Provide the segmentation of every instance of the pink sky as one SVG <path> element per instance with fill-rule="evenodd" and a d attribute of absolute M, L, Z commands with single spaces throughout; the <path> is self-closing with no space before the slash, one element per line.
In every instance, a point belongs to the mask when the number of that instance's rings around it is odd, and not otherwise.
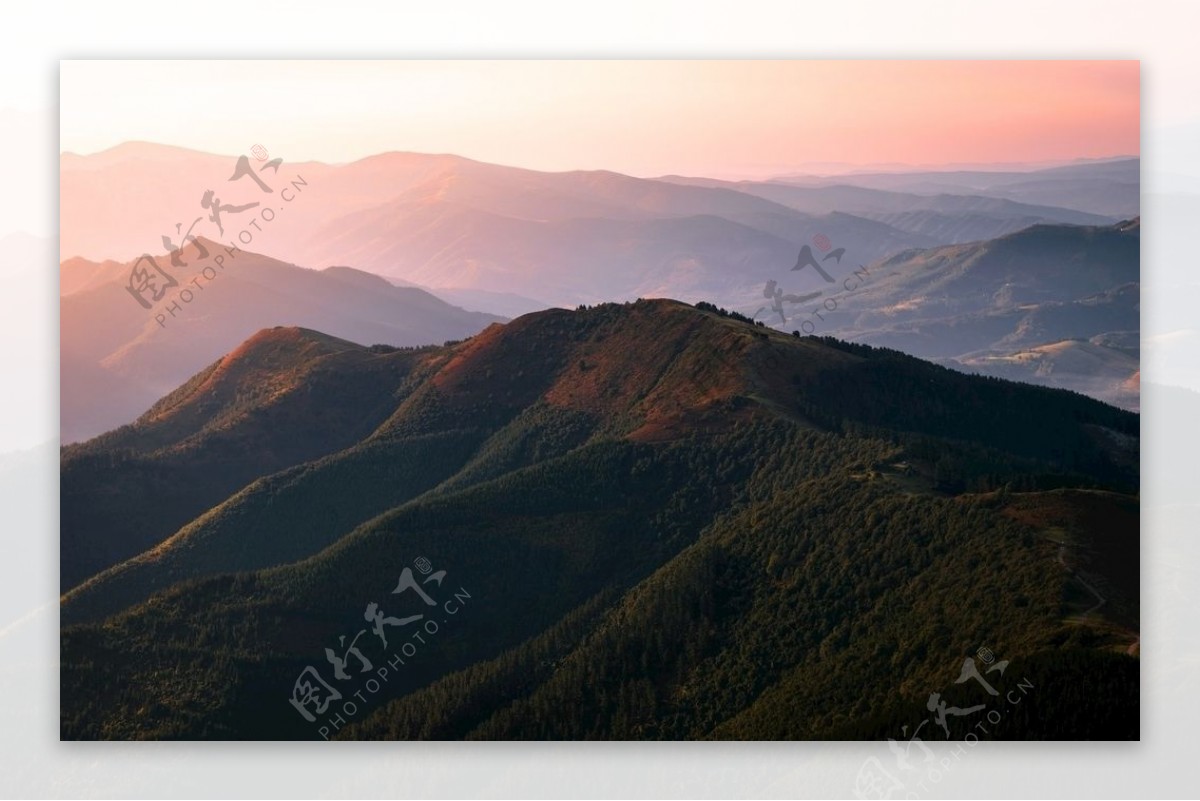
<path fill-rule="evenodd" d="M 925 166 L 1058 162 L 1078 158 L 1139 154 L 1139 62 L 769 61 L 362 61 L 63 62 L 61 69 L 61 146 L 64 151 L 95 152 L 129 140 L 146 140 L 219 153 L 241 153 L 257 141 L 290 160 L 348 161 L 385 151 L 449 152 L 491 162 L 548 170 L 605 168 L 645 176 L 673 173 L 733 177 L 890 164 Z"/>

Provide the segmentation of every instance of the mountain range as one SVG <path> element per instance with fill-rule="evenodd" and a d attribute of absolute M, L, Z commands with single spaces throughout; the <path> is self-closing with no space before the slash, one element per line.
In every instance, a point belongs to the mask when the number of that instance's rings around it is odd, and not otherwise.
<path fill-rule="evenodd" d="M 99 154 L 61 156 L 60 736 L 64 739 L 905 739 L 945 702 L 950 708 L 922 737 L 962 740 L 969 717 L 1011 689 L 1029 697 L 1005 711 L 1004 739 L 1135 739 L 1139 738 L 1140 214 L 1137 159 L 1096 160 L 1049 169 L 852 174 L 735 182 L 685 176 L 640 178 L 599 170 L 551 173 L 483 163 L 449 154 L 386 153 L 343 165 L 223 156 L 130 142 Z M 979 659 L 988 681 L 967 681 Z"/>
<path fill-rule="evenodd" d="M 427 345 L 472 334 L 491 321 L 556 306 L 657 297 L 712 301 L 790 331 L 818 319 L 802 306 L 788 323 L 768 311 L 771 280 L 794 297 L 824 295 L 810 304 L 821 318 L 820 333 L 888 345 L 959 368 L 1071 389 L 1135 410 L 1138 403 L 1138 255 L 1136 246 L 1138 159 L 1099 161 L 1041 170 L 811 176 L 736 182 L 674 176 L 646 180 L 604 171 L 544 172 L 487 164 L 451 155 L 388 153 L 347 164 L 253 164 L 272 192 L 266 194 L 233 169 L 237 159 L 142 143 L 129 143 L 97 155 L 62 155 L 62 254 L 121 254 L 119 262 L 67 258 L 60 266 L 64 341 L 63 441 L 77 441 L 129 422 L 166 392 L 259 328 L 282 324 L 307 327 L 361 343 Z M 281 196 L 290 183 L 293 196 L 254 232 L 252 249 L 316 269 L 342 265 L 339 283 L 311 279 L 326 269 L 290 273 L 307 279 L 294 289 L 282 272 L 245 292 L 219 281 L 175 329 L 198 327 L 186 345 L 158 347 L 165 334 L 150 315 L 136 326 L 118 321 L 118 288 L 139 252 L 162 253 L 162 244 L 179 243 L 185 227 L 159 219 L 168 208 L 217 235 L 198 203 L 202 190 L 215 187 L 256 203 Z M 852 267 L 890 276 L 844 297 L 813 274 L 789 275 L 799 250 L 822 239 L 846 254 L 824 266 L 848 276 Z M 992 252 L 1017 260 L 999 269 L 1015 285 L 1039 285 L 1041 294 L 1006 301 L 1001 286 L 982 274 L 999 263 Z M 931 303 L 923 284 L 940 271 L 950 276 L 947 287 L 967 289 L 953 311 Z M 422 289 L 487 317 L 419 304 L 443 321 L 431 327 L 409 309 Z M 1120 279 L 1079 293 L 1072 266 L 1086 258 L 1079 275 L 1091 275 L 1095 260 L 1121 260 L 1120 269 L 1097 274 Z M 229 242 L 248 218 L 227 213 Z M 1094 233 L 1113 226 L 1127 235 L 1120 240 Z M 114 333 L 89 334 L 102 316 Z M 364 297 L 364 314 L 353 311 L 351 297 Z M 1132 223 L 1108 215 L 1132 211 Z M 1106 242 L 1126 242 L 1108 255 Z M 356 269 L 387 279 L 380 284 Z M 845 305 L 826 316 L 829 303 Z M 967 286 L 977 279 L 988 291 Z"/>
<path fill-rule="evenodd" d="M 853 250 L 866 263 L 909 249 L 993 238 L 1038 223 L 1105 225 L 1125 217 L 978 193 L 965 180 L 931 194 L 844 184 L 811 186 L 785 182 L 728 182 L 689 177 L 638 178 L 605 171 L 542 172 L 478 162 L 452 155 L 386 153 L 348 164 L 288 163 L 248 167 L 269 192 L 255 186 L 234 159 L 136 142 L 89 156 L 63 155 L 61 165 L 62 256 L 132 260 L 144 252 L 159 252 L 163 237 L 176 242 L 188 229 L 222 242 L 245 230 L 262 242 L 254 246 L 280 259 L 313 267 L 345 265 L 430 288 L 512 294 L 563 306 L 656 295 L 695 300 L 754 296 L 769 273 L 795 261 L 794 249 L 820 235 Z M 261 204 L 221 218 L 230 233 L 220 236 L 200 198 L 212 189 L 223 204 Z M 1128 170 L 1113 175 L 1111 164 L 1091 165 L 1081 180 L 1125 186 Z M 1022 174 L 1028 181 L 1053 180 L 1035 172 Z"/>
<path fill-rule="evenodd" d="M 778 332 L 710 306 L 645 300 L 529 314 L 452 344 L 406 349 L 358 346 L 313 330 L 292 327 L 263 330 L 173 391 L 133 425 L 63 451 L 62 508 L 64 575 L 62 610 L 62 734 L 63 738 L 772 739 L 880 736 L 939 691 L 952 703 L 974 697 L 955 681 L 965 656 L 985 646 L 1009 662 L 1007 679 L 1071 692 L 1036 692 L 1009 737 L 1123 739 L 1138 737 L 1137 627 L 1138 417 L 1073 393 L 956 372 L 889 349 Z M 323 709 L 312 698 L 323 686 L 354 702 Z"/>

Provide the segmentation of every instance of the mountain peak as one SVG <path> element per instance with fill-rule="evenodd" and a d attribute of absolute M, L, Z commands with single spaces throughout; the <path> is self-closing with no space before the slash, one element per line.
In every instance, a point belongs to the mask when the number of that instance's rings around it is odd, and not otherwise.
<path fill-rule="evenodd" d="M 226 360 L 245 354 L 250 354 L 261 348 L 274 347 L 316 347 L 325 352 L 339 352 L 343 350 L 364 349 L 361 345 L 310 329 L 297 326 L 274 326 L 257 332 L 227 356 Z"/>
<path fill-rule="evenodd" d="M 301 376 L 315 361 L 327 356 L 348 351 L 366 351 L 363 346 L 319 332 L 295 326 L 277 326 L 258 331 L 239 346 L 175 391 L 162 399 L 137 421 L 137 425 L 150 425 L 164 422 L 188 408 L 207 413 L 241 398 L 258 398 L 271 397 L 295 389 L 301 382 Z"/>

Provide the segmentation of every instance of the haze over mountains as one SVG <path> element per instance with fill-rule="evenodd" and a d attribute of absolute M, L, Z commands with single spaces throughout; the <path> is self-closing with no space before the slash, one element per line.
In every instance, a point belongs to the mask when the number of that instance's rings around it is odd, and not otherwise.
<path fill-rule="evenodd" d="M 299 177 L 306 183 L 259 234 L 262 249 L 274 257 L 313 267 L 344 264 L 432 288 L 468 289 L 511 293 L 560 305 L 636 298 L 640 294 L 673 294 L 690 300 L 725 292 L 748 291 L 761 273 L 791 258 L 794 245 L 825 229 L 830 236 L 859 241 L 864 254 L 876 258 L 906 247 L 939 244 L 934 240 L 850 215 L 823 221 L 764 199 L 731 189 L 683 186 L 604 172 L 546 173 L 479 163 L 453 156 L 391 153 L 344 165 L 286 164 L 262 177 L 279 185 Z M 158 252 L 163 234 L 179 239 L 172 219 L 163 220 L 164 209 L 179 209 L 185 232 L 197 216 L 206 235 L 220 240 L 199 203 L 203 191 L 217 187 L 222 203 L 261 202 L 269 197 L 245 178 L 229 185 L 234 159 L 130 143 L 94 157 L 63 156 L 61 254 L 132 260 L 145 251 Z M 237 215 L 227 213 L 224 222 L 240 231 Z"/>
<path fill-rule="evenodd" d="M 452 306 L 421 289 L 396 286 L 377 276 L 342 266 L 312 271 L 246 250 L 239 253 L 211 280 L 201 280 L 201 270 L 210 263 L 199 258 L 198 246 L 213 254 L 224 252 L 221 245 L 202 238 L 199 245 L 187 245 L 179 255 L 188 266 L 180 270 L 169 266 L 169 256 L 158 254 L 158 261 L 195 295 L 174 314 L 166 313 L 167 300 L 151 311 L 140 308 L 126 289 L 133 264 L 69 259 L 61 264 L 61 434 L 63 444 L 91 437 L 132 421 L 201 368 L 217 360 L 259 329 L 277 325 L 304 325 L 353 341 L 407 347 L 467 337 L 501 318 Z"/>
<path fill-rule="evenodd" d="M 1132 410 L 1138 407 L 1140 336 L 1140 220 L 1109 226 L 1038 225 L 989 241 L 904 252 L 871 265 L 854 280 L 854 292 L 828 293 L 838 300 L 835 310 L 822 307 L 821 331 L 856 341 L 891 347 L 961 369 L 1074 390 Z"/>
<path fill-rule="evenodd" d="M 1140 158 L 1118 157 L 1109 159 L 1087 160 L 1059 166 L 1013 170 L 1009 169 L 928 171 L 910 170 L 877 173 L 859 172 L 833 177 L 803 176 L 779 177 L 777 181 L 802 186 L 827 186 L 845 184 L 868 188 L 928 195 L 932 194 L 975 195 L 1064 208 L 1127 219 L 1140 214 Z"/>
<path fill-rule="evenodd" d="M 189 338 L 209 361 L 267 325 L 302 325 L 363 344 L 430 344 L 475 333 L 491 319 L 516 316 L 542 308 L 650 297 L 711 301 L 751 316 L 762 308 L 768 280 L 795 295 L 830 294 L 815 273 L 789 274 L 799 249 L 822 236 L 846 251 L 844 267 L 878 264 L 886 272 L 956 272 L 983 251 L 1004 250 L 1009 237 L 1037 226 L 1060 226 L 1042 237 L 1072 241 L 1074 226 L 1104 227 L 1138 216 L 1138 159 L 1090 162 L 1034 171 L 970 171 L 864 174 L 736 182 L 677 177 L 641 179 L 603 171 L 548 173 L 482 163 L 451 155 L 388 153 L 347 164 L 252 164 L 272 191 L 265 193 L 244 176 L 230 183 L 236 159 L 143 143 L 129 143 L 98 154 L 62 156 L 62 293 L 80 295 L 63 306 L 64 330 L 79 331 L 80 343 L 71 342 L 72 399 L 91 394 L 91 402 L 63 406 L 66 442 L 127 422 L 206 362 L 185 347 L 175 358 L 159 347 L 152 317 L 119 323 L 117 281 L 140 252 L 161 253 L 163 235 L 176 242 L 189 227 L 225 242 L 246 229 L 255 237 L 247 249 L 309 268 L 343 265 L 385 277 L 394 284 L 428 289 L 453 304 L 494 315 L 423 330 L 423 317 L 405 323 L 375 298 L 353 322 L 348 292 L 400 297 L 382 284 L 319 290 L 311 280 L 295 299 L 282 275 L 248 293 L 215 286 L 203 303 L 222 312 L 189 310 L 188 326 L 211 324 L 212 332 Z M 888 344 L 954 366 L 1074 389 L 1133 409 L 1137 404 L 1137 252 L 1125 248 L 1121 281 L 1069 296 L 1050 285 L 1070 270 L 1035 276 L 1049 263 L 1031 247 L 1028 259 L 1011 269 L 1046 288 L 1046 294 L 1011 302 L 980 292 L 967 293 L 953 314 L 929 305 L 922 286 L 897 278 L 847 297 L 846 306 L 821 325 L 821 333 Z M 222 240 L 199 199 L 210 188 L 227 204 L 262 203 L 242 213 L 225 212 Z M 121 334 L 83 335 L 103 317 Z M 787 331 L 803 323 L 764 313 L 762 319 Z M 126 296 L 126 319 L 142 313 Z M 305 311 L 292 316 L 283 309 L 295 300 Z M 86 296 L 85 291 L 110 282 L 108 292 Z M 265 207 L 276 210 L 270 223 L 257 217 Z M 1050 248 L 1068 260 L 1085 254 Z M 938 250 L 970 242 L 975 250 Z M 279 197 L 291 185 L 292 201 Z"/>
<path fill-rule="evenodd" d="M 976 194 L 965 187 L 960 195 L 942 191 L 930 194 L 877 189 L 851 183 L 812 186 L 781 182 L 725 182 L 706 179 L 666 178 L 685 185 L 733 189 L 770 200 L 805 214 L 822 215 L 840 212 L 885 222 L 906 232 L 939 236 L 938 243 L 955 243 L 974 240 L 1009 232 L 1039 222 L 1056 222 L 1078 224 L 1095 224 L 1109 222 L 1114 218 L 1065 207 L 1038 205 Z M 1134 202 L 1130 207 L 1136 216 L 1138 206 Z"/>
<path fill-rule="evenodd" d="M 953 683 L 964 657 L 985 643 L 1038 686 L 1064 686 L 1097 702 L 1077 705 L 1061 693 L 1037 694 L 1014 737 L 1137 738 L 1137 597 L 1138 416 L 1074 394 L 955 372 L 897 352 L 782 333 L 672 300 L 533 313 L 448 347 L 368 349 L 295 327 L 262 331 L 166 398 L 136 425 L 63 452 L 63 584 L 112 564 L 64 597 L 62 736 L 76 738 L 768 739 L 877 736 L 883 720 L 906 719 L 934 688 L 965 706 L 972 692 Z M 375 601 L 391 616 L 421 609 L 421 599 L 387 593 L 420 556 L 448 574 L 424 586 L 438 603 L 433 625 L 376 697 L 341 724 L 306 719 L 289 700 L 310 664 L 350 697 L 355 678 L 335 679 L 321 652 L 363 629 L 360 646 L 373 665 L 386 665 L 411 633 L 391 627 L 383 644 L 364 625 L 364 605 Z M 1102 611 L 1088 597 L 1089 585 L 1106 594 Z M 458 597 L 453 616 L 439 605 Z"/>
<path fill-rule="evenodd" d="M 164 233 L 178 239 L 173 226 L 201 217 L 201 228 L 213 228 L 199 202 L 204 191 L 216 189 L 223 203 L 270 202 L 280 209 L 258 235 L 258 248 L 274 257 L 311 267 L 347 265 L 436 289 L 464 289 L 510 293 L 558 305 L 632 299 L 640 295 L 672 296 L 691 301 L 754 294 L 766 273 L 795 258 L 787 252 L 821 234 L 854 249 L 858 259 L 867 263 L 906 249 L 972 241 L 1001 235 L 1035 223 L 1107 224 L 1138 215 L 1136 197 L 1120 201 L 1121 214 L 1097 214 L 1073 207 L 1030 203 L 1022 192 L 1028 182 L 1063 180 L 1032 173 L 1004 185 L 1010 197 L 996 198 L 960 185 L 961 192 L 924 194 L 851 185 L 805 186 L 781 182 L 726 182 L 703 179 L 641 179 L 604 171 L 549 173 L 481 163 L 454 156 L 388 153 L 345 165 L 285 164 L 258 174 L 281 189 L 298 176 L 304 181 L 292 202 L 280 203 L 274 189 L 267 195 L 243 176 L 230 184 L 235 159 L 132 142 L 90 157 L 64 154 L 62 161 L 62 256 L 130 260 L 146 251 L 157 252 Z M 1081 165 L 1072 174 L 1122 192 L 1136 159 L 1117 172 L 1112 164 Z M 231 230 L 240 230 L 257 209 L 224 216 Z"/>

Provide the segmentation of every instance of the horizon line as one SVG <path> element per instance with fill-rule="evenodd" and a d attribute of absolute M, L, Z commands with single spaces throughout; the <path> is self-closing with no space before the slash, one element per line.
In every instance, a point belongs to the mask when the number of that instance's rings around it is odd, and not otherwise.
<path fill-rule="evenodd" d="M 1040 161 L 948 162 L 938 163 L 870 162 L 811 162 L 756 175 L 744 172 L 739 174 L 727 173 L 721 180 L 740 180 L 763 181 L 787 178 L 828 178 L 921 172 L 1031 172 L 1075 165 L 1140 160 L 1140 152 Z M 346 161 L 327 161 L 311 158 L 289 162 L 295 164 L 317 164 L 333 167 L 348 166 L 374 158 L 391 155 L 454 158 L 477 163 L 548 174 L 559 174 L 575 172 L 609 172 L 647 180 L 658 180 L 672 178 L 716 178 L 716 173 L 684 174 L 676 172 L 657 172 L 653 174 L 637 175 L 604 168 L 579 168 L 564 170 L 547 170 L 513 164 L 485 161 L 456 153 L 406 150 L 383 150 Z M 102 149 L 84 153 L 70 150 L 59 150 L 60 161 L 66 157 L 89 159 L 126 148 L 140 147 L 155 148 L 206 157 L 235 158 L 242 154 L 222 154 L 181 145 L 136 139 L 126 140 Z"/>

